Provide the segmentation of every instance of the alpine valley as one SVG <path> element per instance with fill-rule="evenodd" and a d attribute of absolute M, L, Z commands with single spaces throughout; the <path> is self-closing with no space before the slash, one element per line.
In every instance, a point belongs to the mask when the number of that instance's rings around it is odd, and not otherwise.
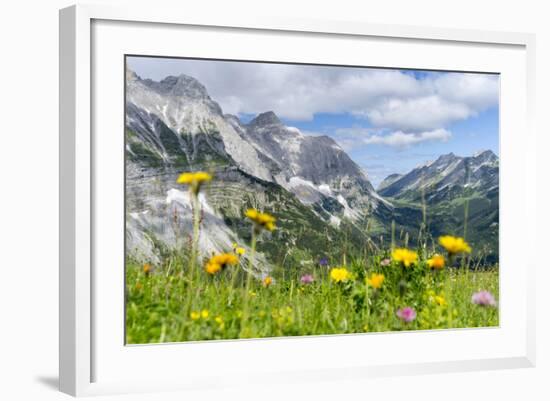
<path fill-rule="evenodd" d="M 273 112 L 267 110 L 245 125 L 237 116 L 225 114 L 200 82 L 187 75 L 169 76 L 159 82 L 141 78 L 127 70 L 126 79 L 126 241 L 128 257 L 157 264 L 171 249 L 188 246 L 192 231 L 191 204 L 187 188 L 175 183 L 180 172 L 201 170 L 211 172 L 214 178 L 199 195 L 202 209 L 199 245 L 203 256 L 231 249 L 234 243 L 246 247 L 250 240 L 250 226 L 242 217 L 248 207 L 267 211 L 277 218 L 277 230 L 263 235 L 259 240 L 256 267 L 259 271 L 269 270 L 273 265 L 293 270 L 323 258 L 341 258 L 342 253 L 352 255 L 390 242 L 393 235 L 396 242 L 416 246 L 419 231 L 432 237 L 450 233 L 466 237 L 486 260 L 492 263 L 498 262 L 499 163 L 497 155 L 488 150 L 470 157 L 460 157 L 451 153 L 402 175 L 394 174 L 388 177 L 375 189 L 364 172 L 331 137 L 305 135 L 296 128 L 285 126 Z"/>

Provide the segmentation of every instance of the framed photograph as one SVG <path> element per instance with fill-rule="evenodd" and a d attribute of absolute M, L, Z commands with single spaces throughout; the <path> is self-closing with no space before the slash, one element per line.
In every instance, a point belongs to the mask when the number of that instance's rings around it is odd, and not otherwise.
<path fill-rule="evenodd" d="M 117 9 L 101 6 L 74 6 L 60 11 L 60 387 L 65 393 L 80 395 L 246 385 L 246 381 L 356 379 L 385 375 L 534 366 L 533 247 L 525 233 L 534 227 L 535 152 L 532 125 L 534 74 L 534 36 L 525 34 L 374 25 L 366 23 L 262 18 L 236 19 L 139 9 Z"/>

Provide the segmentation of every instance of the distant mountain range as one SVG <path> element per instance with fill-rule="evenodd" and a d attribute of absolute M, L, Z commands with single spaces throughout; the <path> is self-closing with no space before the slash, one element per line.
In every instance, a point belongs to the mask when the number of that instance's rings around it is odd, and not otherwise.
<path fill-rule="evenodd" d="M 134 258 L 157 261 L 171 248 L 185 245 L 191 231 L 190 202 L 186 189 L 174 183 L 178 173 L 190 170 L 210 170 L 216 177 L 201 197 L 203 216 L 200 244 L 203 254 L 230 249 L 232 243 L 246 244 L 250 236 L 248 223 L 242 220 L 243 211 L 250 207 L 266 210 L 277 216 L 280 229 L 259 243 L 258 269 L 265 269 L 272 264 L 299 266 L 325 256 L 334 256 L 363 247 L 367 237 L 388 237 L 392 219 L 401 228 L 415 232 L 421 220 L 416 220 L 422 199 L 445 217 L 444 205 L 454 202 L 458 208 L 461 199 L 472 197 L 475 211 L 482 214 L 481 221 L 498 230 L 498 158 L 490 150 L 466 159 L 450 154 L 403 175 L 393 175 L 386 178 L 376 191 L 365 173 L 333 139 L 327 136 L 306 136 L 296 128 L 285 126 L 273 112 L 267 111 L 246 124 L 233 115 L 224 114 L 220 106 L 209 96 L 205 87 L 194 78 L 184 75 L 168 77 L 159 82 L 141 78 L 127 70 L 126 117 L 127 250 Z M 463 224 L 457 219 L 445 223 L 453 232 Z M 486 227 L 473 225 L 483 238 Z"/>
<path fill-rule="evenodd" d="M 445 200 L 449 200 L 461 196 L 466 191 L 487 195 L 494 191 L 498 197 L 499 181 L 499 159 L 491 150 L 487 150 L 470 157 L 460 157 L 451 153 L 440 156 L 437 160 L 418 167 L 403 175 L 393 174 L 385 178 L 379 186 L 378 191 L 380 196 L 420 201 L 423 192 L 427 203 L 435 203 Z"/>
<path fill-rule="evenodd" d="M 378 187 L 378 193 L 394 205 L 394 219 L 403 229 L 408 230 L 416 226 L 413 219 L 419 218 L 420 213 L 419 206 L 426 205 L 428 230 L 434 238 L 449 232 L 459 235 L 465 235 L 487 258 L 487 262 L 494 263 L 498 262 L 499 204 L 499 159 L 492 151 L 486 150 L 469 157 L 460 157 L 451 153 L 441 156 L 437 159 L 416 168 L 406 174 L 394 174 L 385 178 Z M 467 214 L 467 225 L 465 218 Z"/>

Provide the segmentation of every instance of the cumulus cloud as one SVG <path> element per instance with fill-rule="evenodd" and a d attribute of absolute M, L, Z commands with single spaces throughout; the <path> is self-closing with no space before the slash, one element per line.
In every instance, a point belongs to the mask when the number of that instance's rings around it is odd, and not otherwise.
<path fill-rule="evenodd" d="M 363 144 L 381 144 L 401 148 L 405 148 L 422 142 L 431 141 L 447 142 L 451 137 L 451 132 L 445 129 L 436 129 L 431 131 L 426 131 L 415 134 L 398 131 L 393 132 L 388 135 L 375 135 L 367 137 L 363 140 Z"/>
<path fill-rule="evenodd" d="M 424 142 L 446 142 L 452 137 L 452 133 L 448 130 L 443 128 L 418 132 L 390 131 L 382 129 L 374 129 L 353 127 L 351 128 L 340 128 L 336 130 L 332 136 L 345 150 L 350 150 L 358 146 L 374 144 L 377 145 L 384 145 L 397 148 L 402 149 Z"/>
<path fill-rule="evenodd" d="M 377 126 L 390 127 L 395 129 L 412 130 L 419 130 L 428 129 L 445 126 L 454 121 L 466 119 L 478 112 L 474 109 L 469 108 L 466 104 L 450 102 L 437 95 L 431 95 L 423 97 L 418 97 L 406 99 L 387 99 L 377 104 L 372 108 L 366 111 L 365 114 L 372 123 Z"/>
<path fill-rule="evenodd" d="M 311 120 L 316 113 L 350 113 L 377 127 L 404 132 L 427 132 L 446 127 L 453 122 L 470 118 L 498 103 L 499 84 L 497 75 L 458 73 L 427 73 L 420 76 L 396 70 L 255 63 L 219 62 L 188 60 L 163 60 L 161 68 L 158 59 L 129 59 L 129 66 L 139 72 L 150 71 L 147 77 L 161 80 L 164 76 L 183 73 L 195 77 L 205 85 L 212 98 L 218 102 L 226 113 L 237 114 L 257 114 L 271 109 L 281 117 L 293 120 Z"/>

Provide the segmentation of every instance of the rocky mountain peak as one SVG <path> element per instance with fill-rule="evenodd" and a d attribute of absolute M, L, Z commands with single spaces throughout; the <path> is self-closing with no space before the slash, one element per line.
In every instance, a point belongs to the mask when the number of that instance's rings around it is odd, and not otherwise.
<path fill-rule="evenodd" d="M 473 159 L 477 162 L 482 162 L 480 163 L 487 162 L 494 162 L 498 161 L 498 157 L 493 151 L 489 150 L 483 150 L 485 151 L 476 152 L 478 153 L 474 154 Z"/>
<path fill-rule="evenodd" d="M 450 153 L 442 155 L 435 161 L 435 163 L 440 164 L 450 163 L 458 158 L 453 152 L 450 152 Z"/>
<path fill-rule="evenodd" d="M 159 82 L 159 88 L 162 92 L 176 96 L 184 96 L 190 98 L 200 99 L 205 98 L 209 98 L 206 88 L 199 81 L 192 77 L 182 74 L 178 76 L 168 76 Z"/>
<path fill-rule="evenodd" d="M 260 127 L 276 125 L 282 125 L 282 123 L 275 113 L 272 111 L 266 111 L 268 112 L 261 113 L 251 121 L 248 125 L 251 127 Z"/>

